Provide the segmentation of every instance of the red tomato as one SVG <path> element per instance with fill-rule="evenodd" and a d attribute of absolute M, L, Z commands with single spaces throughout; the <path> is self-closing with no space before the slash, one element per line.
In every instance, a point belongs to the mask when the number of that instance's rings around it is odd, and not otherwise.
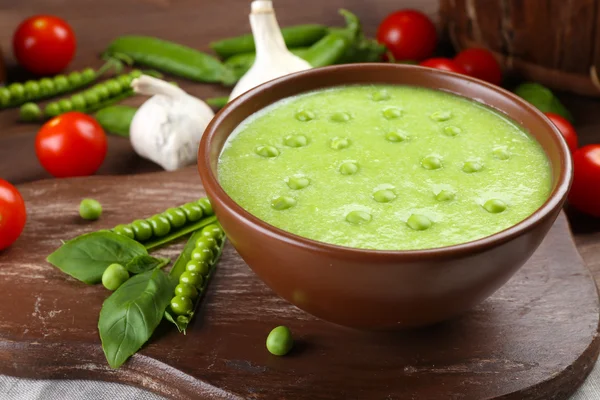
<path fill-rule="evenodd" d="M 56 177 L 63 177 L 86 176 L 95 173 L 104 160 L 107 150 L 107 141 L 106 136 L 102 128 L 94 118 L 79 112 L 68 112 L 52 119 L 42 126 L 36 137 L 36 154 L 42 166 L 51 174 Z"/>
<path fill-rule="evenodd" d="M 568 198 L 570 204 L 581 211 L 596 217 L 600 217 L 600 146 L 599 144 L 585 146 L 575 151 L 573 155 L 574 171 L 574 180 Z"/>
<path fill-rule="evenodd" d="M 419 65 L 432 68 L 463 74 L 467 74 L 466 70 L 462 67 L 454 62 L 453 60 L 446 58 L 431 58 L 420 63 Z"/>
<path fill-rule="evenodd" d="M 437 33 L 434 25 L 428 17 L 419 11 L 411 10 L 400 10 L 389 15 L 383 20 L 378 29 L 377 34 L 377 40 L 381 43 L 385 45 L 397 61 L 408 60 L 421 60 L 431 56 L 435 49 L 437 42 Z"/>
<path fill-rule="evenodd" d="M 568 120 L 559 115 L 549 112 L 544 113 L 554 124 L 559 130 L 567 143 L 569 150 L 573 153 L 577 150 L 578 144 L 578 138 L 575 129 Z"/>
<path fill-rule="evenodd" d="M 74 56 L 76 47 L 76 40 L 72 29 L 65 21 L 57 17 L 48 15 L 41 15 L 28 18 L 19 25 L 13 37 L 13 51 L 16 58 L 23 67 L 36 74 L 56 74 L 66 68 Z"/>
<path fill-rule="evenodd" d="M 7 181 L 0 179 L 0 251 L 11 245 L 20 235 L 23 230 L 26 220 L 26 210 L 24 200 L 16 188 Z"/>
<path fill-rule="evenodd" d="M 483 80 L 496 85 L 500 85 L 502 80 L 502 71 L 500 65 L 489 50 L 478 48 L 471 48 L 461 51 L 454 59 L 455 63 L 463 67 L 470 76 Z"/>

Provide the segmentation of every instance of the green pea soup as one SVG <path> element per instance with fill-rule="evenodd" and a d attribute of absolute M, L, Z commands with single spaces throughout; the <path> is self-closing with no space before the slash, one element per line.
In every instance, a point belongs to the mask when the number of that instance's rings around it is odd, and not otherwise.
<path fill-rule="evenodd" d="M 258 218 L 278 228 L 314 240 L 347 247 L 386 250 L 410 250 L 442 247 L 476 240 L 501 231 L 525 219 L 545 202 L 551 192 L 551 174 L 549 162 L 540 145 L 516 123 L 490 108 L 479 103 L 450 93 L 411 86 L 357 85 L 314 91 L 279 101 L 245 119 L 228 138 L 218 161 L 218 179 L 225 192 L 239 205 Z"/>

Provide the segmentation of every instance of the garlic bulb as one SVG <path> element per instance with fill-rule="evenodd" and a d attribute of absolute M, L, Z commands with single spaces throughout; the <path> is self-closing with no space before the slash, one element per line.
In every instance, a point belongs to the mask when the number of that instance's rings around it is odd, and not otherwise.
<path fill-rule="evenodd" d="M 310 69 L 311 65 L 306 61 L 294 55 L 287 48 L 273 10 L 272 0 L 254 0 L 251 5 L 251 13 L 249 17 L 256 48 L 256 56 L 254 64 L 235 86 L 230 96 L 229 102 L 241 94 L 263 83 L 287 74 L 304 70 Z"/>
<path fill-rule="evenodd" d="M 180 88 L 159 79 L 143 75 L 133 81 L 131 85 L 136 93 L 153 96 L 142 105 L 135 114 L 130 126 L 130 139 L 133 147 L 137 154 L 158 164 L 166 170 L 171 171 L 193 163 L 197 160 L 197 152 L 200 140 L 206 127 L 214 116 L 214 112 L 206 103 L 188 94 Z"/>

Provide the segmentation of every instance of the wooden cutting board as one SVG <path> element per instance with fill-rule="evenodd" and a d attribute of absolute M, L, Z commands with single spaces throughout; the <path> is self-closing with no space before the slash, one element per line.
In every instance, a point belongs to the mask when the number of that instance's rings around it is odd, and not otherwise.
<path fill-rule="evenodd" d="M 565 399 L 581 384 L 597 359 L 599 348 L 598 332 L 599 318 L 598 294 L 595 283 L 576 251 L 564 214 L 559 218 L 539 250 L 506 286 L 485 302 L 461 318 L 426 329 L 392 333 L 364 333 L 343 328 L 318 320 L 280 299 L 254 275 L 228 244 L 200 311 L 184 337 L 168 324 L 162 324 L 148 344 L 119 370 L 111 370 L 105 361 L 97 332 L 98 312 L 108 293 L 101 285 L 88 286 L 69 277 L 45 262 L 45 257 L 60 245 L 60 240 L 153 214 L 166 208 L 204 195 L 194 167 L 175 172 L 119 177 L 93 177 L 77 179 L 40 181 L 19 187 L 28 206 L 28 222 L 22 237 L 10 248 L 0 254 L 0 373 L 31 378 L 79 378 L 115 381 L 139 386 L 171 398 L 336 399 Z M 264 342 L 269 331 L 280 323 L 291 327 L 297 341 L 294 351 L 286 357 L 274 357 L 266 351 Z M 78 218 L 78 204 L 83 197 L 96 197 L 104 206 L 101 220 L 89 223 Z M 162 255 L 175 258 L 183 243 L 158 251 Z"/>

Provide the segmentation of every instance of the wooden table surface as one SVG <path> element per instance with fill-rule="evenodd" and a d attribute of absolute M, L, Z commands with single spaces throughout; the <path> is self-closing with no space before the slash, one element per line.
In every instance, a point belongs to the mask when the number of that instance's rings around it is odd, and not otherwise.
<path fill-rule="evenodd" d="M 101 65 L 98 55 L 113 38 L 123 34 L 147 34 L 175 41 L 207 51 L 210 40 L 249 32 L 247 18 L 249 1 L 237 0 L 202 1 L 194 0 L 35 0 L 4 0 L 0 6 L 0 45 L 7 63 L 9 79 L 26 79 L 27 75 L 15 67 L 11 49 L 12 34 L 20 21 L 31 15 L 44 13 L 55 14 L 67 19 L 76 32 L 78 43 L 77 55 L 70 69 Z M 361 18 L 366 34 L 373 36 L 378 23 L 388 13 L 399 8 L 418 8 L 438 21 L 438 0 L 327 0 L 305 0 L 300 2 L 292 0 L 276 0 L 277 14 L 281 26 L 299 23 L 318 22 L 331 25 L 342 24 L 342 18 L 337 15 L 337 9 L 344 7 L 354 12 Z M 16 184 L 50 177 L 39 165 L 35 156 L 33 144 L 38 125 L 16 123 L 17 110 L 0 111 L 0 177 Z M 568 213 L 579 251 L 599 282 L 600 280 L 600 220 L 587 217 L 570 210 Z M 565 94 L 561 98 L 574 115 L 581 145 L 600 141 L 600 100 Z M 131 174 L 160 170 L 157 166 L 138 157 L 132 150 L 127 140 L 116 137 L 109 137 L 109 155 L 98 174 Z M 179 81 L 188 92 L 202 98 L 227 94 L 227 89 L 213 85 L 194 84 Z M 127 104 L 140 104 L 145 98 L 128 99 Z"/>

